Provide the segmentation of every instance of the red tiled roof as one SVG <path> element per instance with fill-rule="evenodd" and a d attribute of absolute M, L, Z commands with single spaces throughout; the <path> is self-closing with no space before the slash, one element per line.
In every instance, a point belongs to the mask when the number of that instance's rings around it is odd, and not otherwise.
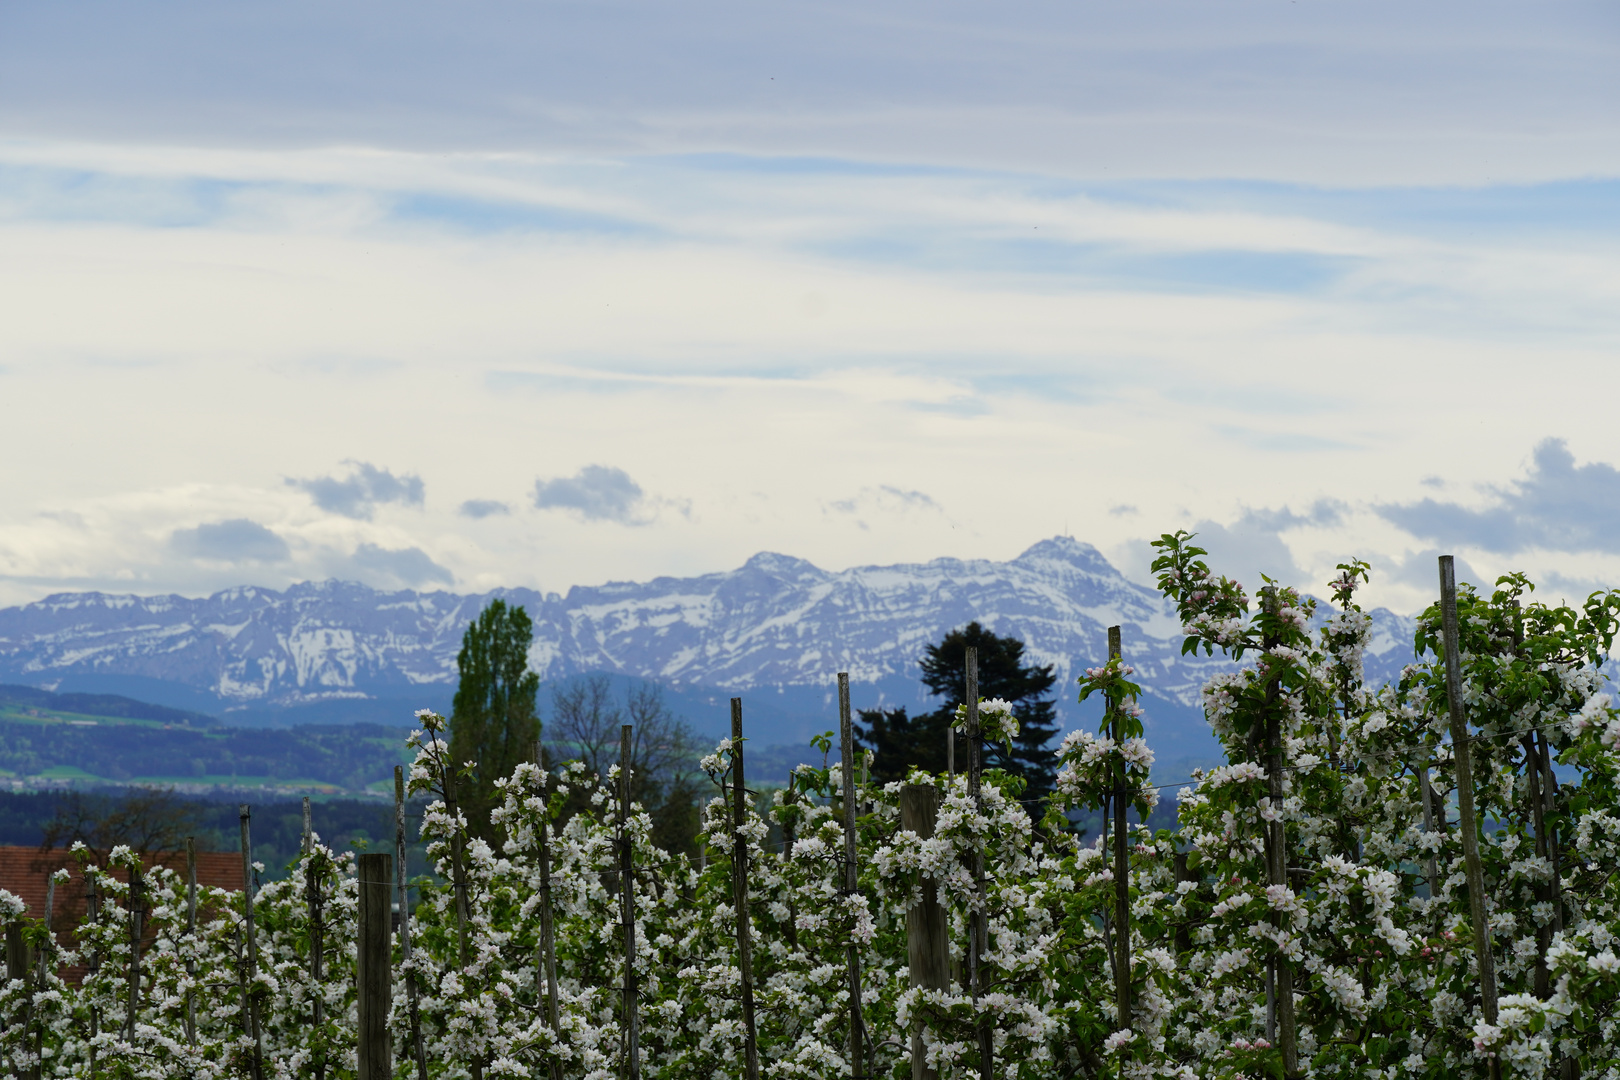
<path fill-rule="evenodd" d="M 87 889 L 77 856 L 65 849 L 41 849 L 30 847 L 0 846 L 0 887 L 20 897 L 25 903 L 27 916 L 38 918 L 44 913 L 49 878 L 57 869 L 66 868 L 71 878 L 56 887 L 51 922 L 57 940 L 65 947 L 72 947 L 74 930 L 81 921 L 87 908 Z M 229 852 L 197 852 L 198 888 L 216 887 L 238 892 L 242 887 L 242 863 L 240 854 Z M 185 853 L 147 853 L 143 860 L 143 867 L 165 866 L 184 876 L 186 869 Z M 127 871 L 117 867 L 112 873 L 118 880 L 127 881 Z M 74 982 L 79 972 L 63 972 Z"/>
<path fill-rule="evenodd" d="M 0 846 L 0 887 L 17 895 L 27 904 L 27 915 L 38 918 L 42 915 L 47 895 L 48 878 L 58 869 L 67 868 L 71 877 L 57 887 L 52 922 L 60 927 L 63 915 L 73 922 L 84 912 L 85 886 L 78 859 L 69 851 L 61 848 L 44 850 L 30 847 Z M 239 854 L 231 852 L 197 852 L 198 887 L 215 887 L 238 891 L 242 888 L 242 860 Z M 142 865 L 148 868 L 161 865 L 184 876 L 186 868 L 185 853 L 158 852 L 146 854 Z M 113 873 L 118 880 L 127 880 L 127 872 L 116 868 Z"/>

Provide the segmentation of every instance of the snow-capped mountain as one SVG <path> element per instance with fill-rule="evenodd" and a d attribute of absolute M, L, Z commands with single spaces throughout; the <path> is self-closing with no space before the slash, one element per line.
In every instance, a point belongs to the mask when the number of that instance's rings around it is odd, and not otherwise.
<path fill-rule="evenodd" d="M 926 563 L 825 571 L 797 558 L 762 552 L 736 570 L 690 578 L 572 588 L 566 596 L 515 589 L 480 595 L 381 591 L 337 581 L 296 585 L 283 592 L 243 586 L 200 599 L 71 593 L 0 611 L 0 679 L 38 685 L 109 689 L 192 706 L 214 700 L 216 711 L 416 697 L 445 702 L 456 678 L 456 657 L 466 625 L 495 595 L 525 607 L 536 624 L 530 665 L 548 679 L 592 671 L 610 671 L 661 681 L 677 692 L 705 688 L 810 701 L 824 697 L 840 670 L 878 699 L 919 702 L 916 663 L 926 645 L 973 619 L 1025 641 L 1030 659 L 1053 665 L 1063 686 L 1104 655 L 1107 626 L 1122 625 L 1127 656 L 1162 711 L 1196 718 L 1199 687 L 1222 660 L 1182 656 L 1174 612 L 1155 591 L 1127 580 L 1093 547 L 1068 538 L 1042 541 L 1011 561 L 939 559 Z M 1385 678 L 1410 658 L 1411 620 L 1380 611 L 1368 675 Z M 152 690 L 165 687 L 200 695 L 182 701 Z"/>

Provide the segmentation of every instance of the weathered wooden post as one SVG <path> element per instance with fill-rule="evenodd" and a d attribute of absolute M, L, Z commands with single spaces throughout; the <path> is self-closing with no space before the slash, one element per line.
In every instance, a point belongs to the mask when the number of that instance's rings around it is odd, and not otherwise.
<path fill-rule="evenodd" d="M 305 891 L 309 930 L 309 968 L 312 984 L 319 988 L 323 978 L 324 946 L 323 896 L 320 877 L 314 870 L 314 841 L 312 823 L 311 800 L 306 795 L 302 801 L 303 822 L 301 848 L 306 876 Z M 312 998 L 312 1021 L 317 1029 L 324 1024 L 324 1004 L 318 993 Z M 325 1051 L 318 1051 L 312 1064 L 316 1080 L 324 1080 L 327 1064 Z"/>
<path fill-rule="evenodd" d="M 391 893 L 393 889 L 393 856 L 379 853 L 359 855 L 359 886 L 356 983 L 358 1014 L 358 1080 L 392 1080 L 391 1042 L 387 1024 L 391 999 Z"/>
<path fill-rule="evenodd" d="M 974 1006 L 980 1055 L 979 1068 L 981 1080 L 993 1080 L 993 1033 L 988 1016 L 979 1011 L 984 988 L 983 956 L 988 946 L 987 900 L 984 877 L 985 865 L 983 846 L 979 844 L 973 852 L 973 874 L 975 885 L 975 900 L 970 923 L 969 974 Z M 969 792 L 973 799 L 976 814 L 983 815 L 981 742 L 978 711 L 979 695 L 976 647 L 966 647 L 965 652 L 966 730 L 969 754 Z"/>
<path fill-rule="evenodd" d="M 551 890 L 551 876 L 549 852 L 549 821 L 543 816 L 537 839 L 538 851 L 540 918 L 539 968 L 537 972 L 537 990 L 543 980 L 547 1002 L 547 1015 L 550 1027 L 554 1035 L 561 1037 L 559 992 L 556 970 L 555 940 Z M 541 770 L 540 793 L 543 803 L 545 795 L 545 781 L 543 744 L 537 736 L 534 753 L 536 767 Z M 561 1062 L 554 1056 L 549 1066 L 554 1080 L 561 1079 Z"/>
<path fill-rule="evenodd" d="M 408 880 L 406 854 L 405 791 L 403 767 L 396 765 L 394 770 L 395 792 L 395 872 L 396 900 L 398 905 L 402 958 L 406 970 L 405 983 L 411 1042 L 409 1049 L 416 1063 L 419 1080 L 427 1080 L 428 1074 L 421 1035 L 419 994 L 415 972 L 411 968 L 412 954 L 411 919 L 408 895 Z"/>
<path fill-rule="evenodd" d="M 1282 814 L 1284 804 L 1281 684 L 1279 676 L 1271 676 L 1266 685 L 1265 734 L 1269 805 L 1274 818 L 1267 825 L 1266 846 L 1269 885 L 1287 887 L 1286 827 Z M 1271 961 L 1268 988 L 1272 1006 L 1268 1011 L 1278 1033 L 1285 1077 L 1294 1077 L 1298 1072 L 1298 1056 L 1293 991 L 1292 966 L 1286 957 L 1278 956 Z M 1280 610 L 1276 588 L 1268 585 L 1261 593 L 1262 609 L 1268 616 L 1275 618 Z M 1262 633 L 1262 646 L 1267 653 L 1281 643 L 1278 635 L 1269 628 Z M 1272 918 L 1273 925 L 1281 929 L 1285 916 L 1276 912 Z"/>
<path fill-rule="evenodd" d="M 1484 1019 L 1487 1024 L 1497 1025 L 1497 989 L 1490 935 L 1485 906 L 1485 890 L 1479 850 L 1468 729 L 1462 701 L 1462 684 L 1454 559 L 1452 555 L 1441 555 L 1439 561 L 1443 642 L 1448 709 L 1456 775 L 1460 832 L 1464 854 L 1466 879 Z M 1491 1057 L 1490 1067 L 1493 1077 L 1499 1073 L 1498 1059 Z"/>
<path fill-rule="evenodd" d="M 135 865 L 130 869 L 128 925 L 130 944 L 130 954 L 127 983 L 125 1037 L 132 1043 L 135 1038 L 141 983 L 141 944 L 143 933 L 144 895 L 144 883 L 140 858 L 137 853 Z"/>
<path fill-rule="evenodd" d="M 43 918 L 46 935 L 45 946 L 39 952 L 37 977 L 39 986 L 43 986 L 52 968 L 51 961 L 54 955 L 56 944 L 53 921 L 55 901 L 56 877 L 54 873 L 47 879 L 47 891 Z"/>
<path fill-rule="evenodd" d="M 1125 767 L 1123 753 L 1124 736 L 1121 710 L 1122 702 L 1111 697 L 1107 703 L 1111 711 L 1111 735 L 1116 747 L 1112 797 L 1116 946 L 1114 969 L 1116 1000 L 1116 1031 L 1131 1028 L 1131 927 L 1129 889 L 1130 871 L 1127 813 L 1130 802 L 1125 784 Z M 1107 631 L 1109 661 L 1122 658 L 1121 626 L 1112 626 Z"/>
<path fill-rule="evenodd" d="M 618 789 L 618 818 L 620 846 L 620 891 L 624 949 L 623 1000 L 624 1004 L 626 1071 L 627 1080 L 640 1080 L 638 989 L 635 967 L 636 947 L 634 862 L 630 827 L 633 726 L 621 725 Z"/>
<path fill-rule="evenodd" d="M 247 1033 L 253 1045 L 251 1066 L 254 1080 L 263 1080 L 263 1043 L 256 996 L 253 991 L 257 973 L 257 946 L 254 922 L 254 888 L 250 833 L 250 808 L 248 804 L 239 804 L 243 875 L 244 905 L 244 933 L 242 994 Z"/>
<path fill-rule="evenodd" d="M 744 1080 L 759 1080 L 759 1067 L 752 964 L 751 925 L 748 898 L 748 850 L 743 828 L 746 820 L 747 796 L 744 768 L 741 698 L 731 698 L 732 739 L 733 831 L 733 880 L 745 1043 Z"/>
<path fill-rule="evenodd" d="M 839 673 L 837 677 L 840 725 L 841 769 L 845 858 L 845 896 L 852 898 L 858 893 L 858 854 L 856 830 L 857 809 L 855 788 L 853 734 L 848 673 Z M 861 993 L 860 957 L 858 945 L 852 941 L 848 949 L 848 984 L 850 1057 L 852 1080 L 864 1078 L 863 1053 L 865 1039 Z"/>
<path fill-rule="evenodd" d="M 945 908 L 938 901 L 936 882 L 931 876 L 923 876 L 920 901 L 907 911 L 906 924 L 910 986 L 928 990 L 946 990 L 949 985 L 948 927 Z M 924 841 L 933 837 L 937 823 L 939 792 L 933 785 L 908 785 L 901 788 L 901 828 Z M 927 1067 L 922 1037 L 922 1021 L 914 1021 L 911 1036 L 912 1080 L 938 1080 L 938 1071 Z"/>
<path fill-rule="evenodd" d="M 99 1075 L 97 1066 L 98 1058 L 96 1037 L 100 1034 L 100 1016 L 98 1006 L 92 1003 L 90 1010 L 90 1033 L 89 1060 L 91 1080 L 97 1080 Z M 100 898 L 95 877 L 87 872 L 86 884 L 87 919 L 92 924 L 98 923 L 100 916 Z M 99 973 L 101 962 L 99 949 L 90 956 L 88 968 L 91 975 Z"/>
<path fill-rule="evenodd" d="M 43 916 L 44 940 L 36 958 L 35 986 L 41 990 L 45 989 L 48 976 L 55 966 L 56 940 L 54 936 L 53 918 L 55 902 L 56 878 L 54 872 L 47 880 L 47 890 Z M 34 1065 L 24 1073 L 25 1080 L 36 1080 L 44 1067 L 43 1050 L 44 1046 L 45 1026 L 42 1021 L 35 1031 L 34 1042 Z M 28 1011 L 32 1015 L 32 1003 Z"/>
<path fill-rule="evenodd" d="M 6 925 L 6 963 L 8 979 L 22 981 L 31 992 L 31 975 L 28 949 L 22 933 L 23 928 L 20 921 L 12 921 Z M 30 1080 L 37 1075 L 34 1070 L 22 1067 L 13 1059 L 14 1074 L 21 1080 Z M 24 1036 L 22 1053 L 26 1053 L 27 1032 L 31 1024 L 31 1009 L 25 1005 L 23 1021 Z M 27 992 L 27 998 L 31 999 L 33 993 Z"/>
<path fill-rule="evenodd" d="M 189 953 L 195 948 L 197 909 L 197 868 L 195 837 L 187 836 L 185 843 L 187 866 L 187 919 L 188 953 L 186 964 L 188 980 L 194 980 L 196 973 L 195 961 Z M 188 1046 L 195 1047 L 196 1040 L 194 991 L 189 985 L 185 998 L 185 1029 Z"/>

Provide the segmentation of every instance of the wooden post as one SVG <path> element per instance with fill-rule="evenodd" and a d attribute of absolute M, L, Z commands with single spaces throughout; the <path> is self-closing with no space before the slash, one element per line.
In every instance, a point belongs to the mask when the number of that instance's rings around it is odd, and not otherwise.
<path fill-rule="evenodd" d="M 745 1043 L 744 1080 L 759 1080 L 759 1068 L 752 965 L 751 927 L 748 898 L 748 856 L 747 841 L 742 830 L 746 820 L 747 794 L 744 769 L 741 698 L 731 698 L 732 739 L 733 837 L 733 880 Z"/>
<path fill-rule="evenodd" d="M 5 932 L 7 980 L 23 981 L 26 987 L 30 981 L 30 966 L 27 946 L 22 933 L 23 928 L 20 921 L 13 921 L 7 924 Z M 28 1009 L 25 1005 L 23 1022 L 24 1034 L 24 1048 L 22 1052 L 26 1052 L 27 1030 L 31 1023 Z M 13 1058 L 14 1075 L 20 1078 L 34 1076 L 33 1070 L 26 1070 L 18 1066 Z M 27 999 L 31 999 L 32 993 L 25 991 Z"/>
<path fill-rule="evenodd" d="M 1423 822 L 1425 834 L 1435 832 L 1435 826 L 1428 766 L 1426 761 L 1418 770 L 1418 777 Z M 1428 884 L 1431 902 L 1437 902 L 1440 894 L 1437 862 L 1434 853 L 1430 851 L 1425 860 L 1425 873 Z"/>
<path fill-rule="evenodd" d="M 391 1042 L 387 1024 L 391 999 L 391 894 L 393 887 L 393 857 L 387 854 L 362 854 L 359 858 L 359 886 L 356 984 L 358 1013 L 358 1080 L 392 1080 Z"/>
<path fill-rule="evenodd" d="M 134 1043 L 141 984 L 141 943 L 143 931 L 143 879 L 140 861 L 141 855 L 137 854 L 137 860 L 130 872 L 130 883 L 128 922 L 130 945 L 130 954 L 127 984 L 125 1038 Z"/>
<path fill-rule="evenodd" d="M 47 880 L 47 891 L 43 916 L 45 935 L 42 945 L 38 952 L 35 977 L 35 987 L 41 991 L 45 990 L 49 973 L 54 969 L 54 957 L 57 943 L 54 936 L 53 917 L 55 899 L 56 880 L 53 873 Z M 43 1051 L 45 1026 L 42 1022 L 35 1031 L 34 1050 L 34 1065 L 24 1073 L 25 1080 L 37 1080 L 44 1066 Z M 32 1002 L 27 1010 L 30 1017 L 32 1012 Z"/>
<path fill-rule="evenodd" d="M 907 910 L 906 923 L 910 986 L 933 990 L 946 990 L 949 985 L 948 927 L 945 909 L 938 901 L 936 881 L 931 877 L 923 877 L 920 902 Z M 933 785 L 918 784 L 902 786 L 900 804 L 901 828 L 923 840 L 932 839 L 937 823 L 939 792 Z M 927 1067 L 920 1021 L 913 1021 L 911 1037 L 912 1067 L 912 1080 L 938 1080 L 938 1071 Z"/>
<path fill-rule="evenodd" d="M 624 949 L 623 1002 L 625 1022 L 625 1074 L 628 1080 L 639 1080 L 640 1068 L 638 989 L 635 962 L 636 955 L 635 892 L 633 854 L 629 823 L 631 807 L 630 784 L 632 768 L 632 725 L 621 725 L 618 794 L 618 819 L 620 871 L 620 891 Z"/>
<path fill-rule="evenodd" d="M 1484 1021 L 1493 1026 L 1497 1024 L 1497 987 L 1485 903 L 1483 872 L 1480 860 L 1468 731 L 1462 703 L 1462 685 L 1454 560 L 1450 554 L 1439 556 L 1442 626 L 1448 709 L 1456 772 L 1460 831 L 1463 848 L 1475 953 L 1477 961 Z M 1492 1075 L 1499 1073 L 1498 1058 L 1490 1060 Z"/>
<path fill-rule="evenodd" d="M 99 1075 L 97 1065 L 98 1058 L 97 1045 L 97 1037 L 100 1033 L 99 1024 L 100 1019 L 98 1006 L 92 1002 L 90 1009 L 90 1029 L 89 1060 L 91 1080 L 97 1080 Z M 99 922 L 100 912 L 100 899 L 95 877 L 86 873 L 86 885 L 87 921 L 93 925 Z M 88 968 L 91 975 L 98 974 L 101 964 L 101 959 L 98 950 L 90 955 Z"/>
<path fill-rule="evenodd" d="M 464 968 L 471 964 L 471 956 L 468 926 L 469 917 L 467 891 L 464 869 L 464 850 L 462 833 L 458 825 L 452 829 L 451 844 L 453 885 L 458 935 L 458 953 L 460 965 Z M 457 802 L 455 796 L 454 764 L 447 761 L 443 777 L 446 808 L 453 820 L 457 813 Z"/>
<path fill-rule="evenodd" d="M 1535 732 L 1533 736 L 1539 768 L 1541 793 L 1544 802 L 1543 821 L 1547 829 L 1546 842 L 1547 853 L 1552 865 L 1552 876 L 1549 893 L 1553 909 L 1552 931 L 1560 934 L 1564 928 L 1562 901 L 1562 880 L 1561 857 L 1556 826 L 1556 818 L 1549 815 L 1556 810 L 1557 781 L 1551 767 L 1549 746 L 1545 732 Z M 1563 1057 L 1560 1063 L 1559 1073 L 1563 1080 L 1579 1080 L 1579 1063 L 1575 1058 Z"/>
<path fill-rule="evenodd" d="M 257 972 L 257 946 L 254 922 L 254 896 L 250 833 L 250 808 L 248 804 L 239 804 L 243 875 L 244 907 L 244 935 L 242 993 L 247 1033 L 253 1045 L 252 1070 L 254 1080 L 263 1080 L 263 1044 L 256 997 L 252 991 Z"/>
<path fill-rule="evenodd" d="M 1284 802 L 1283 777 L 1283 746 L 1281 730 L 1281 679 L 1273 677 L 1268 680 L 1265 692 L 1265 734 L 1269 804 L 1275 817 L 1267 826 L 1266 849 L 1268 865 L 1268 885 L 1287 887 L 1286 827 L 1281 815 Z M 1280 1043 L 1284 1075 L 1293 1078 L 1298 1072 L 1297 1033 L 1293 998 L 1292 966 L 1286 958 L 1278 955 L 1270 964 L 1269 996 Z M 1274 617 L 1280 608 L 1275 587 L 1267 586 L 1261 593 L 1262 610 Z M 1268 631 L 1262 637 L 1262 647 L 1267 651 L 1281 643 L 1276 635 Z M 1273 915 L 1273 926 L 1281 928 L 1285 917 L 1279 913 Z"/>
<path fill-rule="evenodd" d="M 858 892 L 858 852 L 856 832 L 857 811 L 854 766 L 853 729 L 850 702 L 848 673 L 839 673 L 837 677 L 840 726 L 841 770 L 843 808 L 845 872 L 844 894 L 852 899 Z M 865 1075 L 863 1067 L 864 1033 L 859 946 L 852 941 L 847 953 L 850 1055 L 852 1080 L 861 1080 Z"/>
<path fill-rule="evenodd" d="M 1123 748 L 1124 741 L 1120 701 L 1111 700 L 1107 703 L 1113 711 L 1111 734 L 1116 746 L 1112 800 L 1113 818 L 1113 847 L 1115 883 L 1115 935 L 1117 954 L 1114 969 L 1116 1000 L 1116 1031 L 1131 1028 L 1131 925 L 1129 900 L 1130 868 L 1127 813 L 1129 801 L 1125 783 Z M 1109 661 L 1122 657 L 1121 627 L 1107 628 Z"/>
<path fill-rule="evenodd" d="M 988 946 L 987 902 L 984 878 L 984 852 L 981 844 L 973 851 L 973 873 L 975 885 L 975 901 L 970 920 L 969 974 L 976 1021 L 980 1057 L 979 1068 L 981 1080 L 993 1080 L 993 1032 L 987 1016 L 979 1014 L 979 1005 L 984 992 L 983 956 Z M 976 647 L 967 647 L 965 651 L 966 731 L 969 747 L 969 791 L 974 801 L 976 814 L 983 815 L 982 782 L 982 759 L 978 709 L 979 691 Z"/>
<path fill-rule="evenodd" d="M 1551 885 L 1551 895 L 1553 906 L 1553 928 L 1556 933 L 1564 929 L 1562 899 L 1561 857 L 1556 826 L 1556 817 L 1548 822 L 1547 847 L 1553 870 Z M 1556 810 L 1557 781 L 1551 767 L 1549 746 L 1545 732 L 1537 732 L 1535 736 L 1541 774 L 1541 789 L 1545 805 L 1544 813 L 1550 813 Z"/>
<path fill-rule="evenodd" d="M 302 800 L 303 822 L 301 851 L 306 879 L 305 891 L 309 930 L 309 968 L 312 984 L 319 988 L 323 979 L 324 943 L 323 897 L 320 878 L 314 871 L 314 842 L 310 798 L 306 796 Z M 312 999 L 312 1022 L 318 1030 L 324 1023 L 324 1004 L 318 993 Z M 316 1080 L 325 1080 L 327 1062 L 324 1050 L 319 1050 L 312 1064 Z"/>
<path fill-rule="evenodd" d="M 405 811 L 405 785 L 402 765 L 394 768 L 395 792 L 395 874 L 396 896 L 398 906 L 402 957 L 405 969 L 405 985 L 409 1019 L 411 1044 L 409 1049 L 417 1065 L 418 1080 L 427 1080 L 428 1074 L 421 1035 L 419 995 L 415 972 L 411 967 L 412 955 L 411 921 L 408 887 Z"/>
<path fill-rule="evenodd" d="M 185 842 L 187 865 L 187 921 L 188 951 L 195 947 L 197 910 L 196 846 L 194 837 L 188 836 Z M 194 990 L 188 988 L 185 998 L 185 1029 L 188 1046 L 195 1047 L 196 1041 Z M 188 955 L 186 966 L 188 980 L 194 980 L 196 973 L 195 961 Z"/>
<path fill-rule="evenodd" d="M 55 901 L 56 879 L 54 872 L 47 880 L 47 892 L 43 915 L 46 934 L 45 947 L 40 950 L 38 961 L 38 984 L 43 987 L 48 975 L 52 969 L 51 960 L 55 952 L 56 940 L 54 936 L 53 920 Z"/>
<path fill-rule="evenodd" d="M 540 969 L 536 977 L 543 975 L 547 1002 L 548 1021 L 555 1036 L 561 1037 L 559 992 L 557 981 L 549 851 L 549 821 L 543 817 L 538 835 L 538 856 L 540 880 Z M 551 1063 L 552 1080 L 561 1080 L 561 1062 L 554 1056 Z M 543 751 L 542 744 L 538 738 L 535 745 L 535 761 L 538 768 L 543 768 Z M 544 806 L 545 789 L 543 771 L 540 792 Z"/>

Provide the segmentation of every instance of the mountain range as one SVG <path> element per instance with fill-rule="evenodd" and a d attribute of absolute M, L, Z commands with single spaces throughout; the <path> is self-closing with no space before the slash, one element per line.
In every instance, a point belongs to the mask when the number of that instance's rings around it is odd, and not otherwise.
<path fill-rule="evenodd" d="M 1197 701 L 1201 685 L 1225 660 L 1182 655 L 1175 611 L 1156 591 L 1125 578 L 1094 546 L 1059 536 L 1039 542 L 1010 561 L 948 559 L 827 571 L 791 556 L 762 552 L 734 570 L 691 577 L 573 587 L 564 595 L 511 588 L 480 594 L 377 590 L 351 582 L 304 583 L 279 591 L 243 585 L 203 598 L 68 592 L 0 611 L 0 679 L 65 692 L 114 693 L 169 706 L 222 715 L 237 724 L 356 720 L 408 723 L 415 707 L 447 709 L 457 676 L 456 657 L 466 625 L 494 596 L 526 608 L 535 625 L 530 664 L 548 682 L 600 671 L 660 682 L 676 707 L 706 734 L 724 729 L 725 696 L 742 695 L 757 739 L 796 743 L 834 724 L 835 674 L 849 671 L 858 708 L 882 703 L 932 707 L 916 678 L 923 647 L 971 620 L 1024 641 L 1029 659 L 1055 668 L 1060 690 L 1105 655 L 1106 627 L 1122 625 L 1126 655 L 1147 691 L 1149 734 L 1170 757 L 1196 756 L 1214 750 Z M 1386 680 L 1411 659 L 1412 619 L 1379 609 L 1368 663 L 1370 681 Z M 1088 722 L 1068 691 L 1061 691 L 1060 718 L 1067 724 Z"/>

